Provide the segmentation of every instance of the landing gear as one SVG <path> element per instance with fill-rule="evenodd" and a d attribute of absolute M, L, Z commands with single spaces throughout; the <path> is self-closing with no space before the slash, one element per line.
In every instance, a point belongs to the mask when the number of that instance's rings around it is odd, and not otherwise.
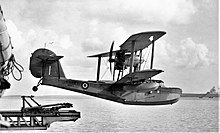
<path fill-rule="evenodd" d="M 32 90 L 35 92 L 38 90 L 38 86 L 33 86 Z"/>

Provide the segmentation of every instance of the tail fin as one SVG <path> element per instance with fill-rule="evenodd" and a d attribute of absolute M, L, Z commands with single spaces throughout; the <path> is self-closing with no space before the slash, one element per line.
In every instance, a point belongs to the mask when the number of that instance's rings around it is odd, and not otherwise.
<path fill-rule="evenodd" d="M 32 75 L 37 78 L 56 78 L 60 79 L 61 78 L 65 78 L 65 74 L 64 74 L 63 70 L 59 61 L 63 56 L 58 56 L 53 52 L 51 50 L 40 48 L 42 49 L 38 49 L 32 53 L 32 55 L 30 59 L 30 64 L 29 68 L 31 72 Z"/>

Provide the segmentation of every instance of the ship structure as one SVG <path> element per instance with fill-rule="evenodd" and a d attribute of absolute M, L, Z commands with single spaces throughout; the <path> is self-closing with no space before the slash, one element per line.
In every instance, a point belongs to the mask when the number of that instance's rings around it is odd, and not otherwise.
<path fill-rule="evenodd" d="M 23 105 L 21 109 L 22 110 L 6 110 L 0 111 L 0 131 L 3 130 L 45 130 L 49 127 L 51 123 L 58 121 L 76 121 L 79 117 L 80 119 L 80 112 L 78 112 L 74 110 L 61 110 L 64 108 L 69 108 L 73 106 L 71 103 L 62 103 L 46 105 L 41 105 L 33 99 L 33 96 L 22 96 L 22 101 Z M 12 50 L 13 48 L 11 41 L 11 37 L 9 35 L 3 14 L 3 11 L 0 5 L 0 98 L 2 97 L 5 91 L 10 88 L 11 84 L 8 81 L 8 75 L 12 73 L 12 75 L 16 80 L 20 81 L 22 77 L 23 67 L 19 64 L 16 62 L 15 57 Z M 13 70 L 17 70 L 21 76 L 17 77 L 16 77 Z M 31 105 L 28 101 L 27 99 L 31 100 L 32 102 L 36 104 L 36 106 Z M 1 98 L 0 100 L 1 103 Z"/>
<path fill-rule="evenodd" d="M 11 85 L 8 81 L 7 78 L 10 73 L 12 73 L 12 75 L 16 80 L 20 81 L 22 77 L 22 73 L 24 69 L 23 68 L 21 65 L 16 62 L 15 57 L 12 51 L 13 47 L 11 42 L 11 38 L 8 33 L 6 24 L 5 23 L 5 19 L 3 15 L 3 11 L 0 5 L 0 98 L 1 98 L 5 91 L 5 90 L 9 89 Z M 19 71 L 20 75 L 20 77 L 15 77 L 14 72 L 15 68 L 16 69 Z"/>
<path fill-rule="evenodd" d="M 39 104 L 35 99 L 34 101 L 34 96 L 21 96 L 22 100 L 22 105 L 21 110 L 1 110 L 0 113 L 0 131 L 5 130 L 45 130 L 50 127 L 50 125 L 54 122 L 71 121 L 75 122 L 79 117 L 80 119 L 80 112 L 70 109 L 71 110 L 66 110 L 68 108 L 70 108 L 74 106 L 70 103 L 60 103 L 43 105 Z M 36 104 L 35 105 L 35 106 L 31 104 L 32 103 Z M 61 109 L 66 109 L 64 110 Z"/>
<path fill-rule="evenodd" d="M 180 96 L 183 97 L 190 97 L 205 98 L 218 98 L 219 96 L 219 89 L 216 89 L 216 87 L 214 85 L 210 90 L 205 93 L 184 93 Z"/>

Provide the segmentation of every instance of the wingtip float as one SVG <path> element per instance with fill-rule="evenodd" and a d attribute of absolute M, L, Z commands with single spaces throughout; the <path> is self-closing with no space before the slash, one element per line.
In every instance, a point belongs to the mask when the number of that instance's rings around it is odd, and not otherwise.
<path fill-rule="evenodd" d="M 124 104 L 137 105 L 163 105 L 176 103 L 179 99 L 182 93 L 182 89 L 175 87 L 165 87 L 163 80 L 152 80 L 152 77 L 164 71 L 163 70 L 153 69 L 154 42 L 167 33 L 163 31 L 151 31 L 149 32 L 142 32 L 131 36 L 120 46 L 120 50 L 113 51 L 113 46 L 110 47 L 110 52 L 107 52 L 90 56 L 88 57 L 97 57 L 98 59 L 97 76 L 96 81 L 87 81 L 68 79 L 66 78 L 61 65 L 59 61 L 63 56 L 57 56 L 55 53 L 48 49 L 38 49 L 32 53 L 30 60 L 30 70 L 33 76 L 40 79 L 38 85 L 33 87 L 33 91 L 37 91 L 39 84 L 46 85 L 57 87 L 68 90 L 81 93 L 100 98 L 117 102 Z M 101 58 L 109 57 L 109 63 L 114 62 L 113 81 L 115 76 L 116 70 L 118 74 L 116 81 L 109 82 L 103 81 L 99 78 L 101 66 Z M 143 63 L 142 50 L 146 48 L 152 44 L 152 50 L 151 65 L 150 69 L 141 70 L 141 64 Z M 128 67 L 130 69 L 128 74 L 124 76 L 123 73 Z"/>

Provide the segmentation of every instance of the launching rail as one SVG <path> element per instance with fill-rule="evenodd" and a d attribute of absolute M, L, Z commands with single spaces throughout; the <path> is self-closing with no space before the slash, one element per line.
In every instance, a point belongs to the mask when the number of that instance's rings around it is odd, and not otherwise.
<path fill-rule="evenodd" d="M 59 121 L 76 121 L 79 117 L 80 119 L 80 112 L 78 112 L 74 110 L 59 110 L 63 108 L 68 108 L 72 107 L 72 104 L 68 103 L 62 103 L 45 105 L 41 105 L 34 100 L 32 96 L 21 96 L 23 105 L 21 109 L 22 110 L 18 110 L 12 111 L 13 110 L 0 111 L 0 115 L 1 114 L 3 119 L 1 123 L 0 122 L 0 130 L 45 130 L 49 127 L 51 123 Z M 26 99 L 28 98 L 38 106 L 32 106 L 28 100 Z M 1 124 L 2 123 L 9 123 L 9 127 L 7 124 Z M 25 106 L 28 105 L 28 107 Z"/>

